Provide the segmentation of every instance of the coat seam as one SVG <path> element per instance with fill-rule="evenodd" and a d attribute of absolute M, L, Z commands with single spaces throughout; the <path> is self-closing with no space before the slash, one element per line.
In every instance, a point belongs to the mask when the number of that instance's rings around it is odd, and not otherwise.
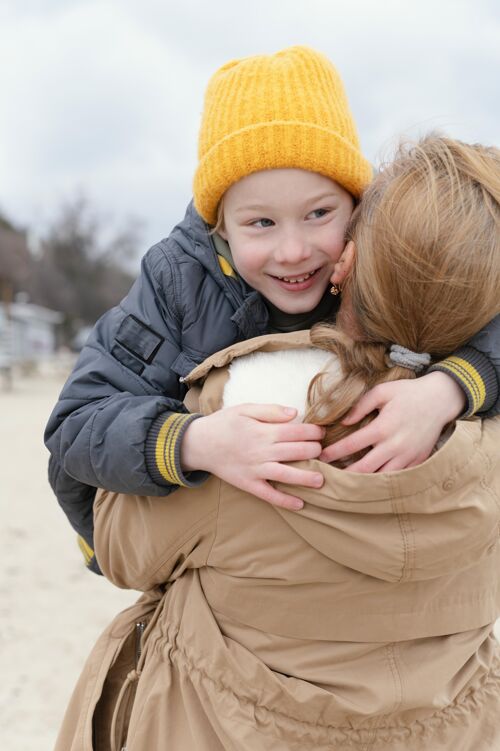
<path fill-rule="evenodd" d="M 144 591 L 142 589 L 149 579 L 156 574 L 174 558 L 185 544 L 191 540 L 206 524 L 211 518 L 217 515 L 217 510 L 212 510 L 204 516 L 204 517 L 189 528 L 181 539 L 174 551 L 171 552 L 166 558 L 162 558 L 160 563 L 158 563 L 149 569 L 147 574 L 142 577 L 137 587 L 140 591 Z M 171 573 L 167 579 L 170 580 Z"/>
<path fill-rule="evenodd" d="M 411 574 L 413 569 L 414 549 L 414 545 L 410 538 L 413 538 L 412 529 L 409 513 L 401 513 L 397 510 L 395 511 L 403 540 L 403 553 L 404 557 L 401 574 L 398 582 L 404 582 L 411 578 Z"/>
<path fill-rule="evenodd" d="M 209 559 L 212 554 L 214 546 L 217 540 L 219 530 L 220 512 L 221 505 L 222 487 L 222 481 L 218 480 L 219 483 L 218 498 L 216 513 L 215 526 L 214 534 L 210 548 L 207 554 L 206 559 L 205 566 L 210 566 L 214 564 L 209 564 Z"/>
<path fill-rule="evenodd" d="M 392 495 L 391 506 L 393 512 L 397 519 L 400 533 L 400 538 L 402 545 L 402 551 L 403 557 L 400 574 L 397 580 L 398 583 L 402 582 L 406 577 L 406 573 L 408 558 L 408 543 L 402 518 L 403 514 L 399 510 L 399 504 L 398 500 L 400 496 L 398 493 L 398 483 L 396 477 L 389 475 L 389 483 Z"/>
<path fill-rule="evenodd" d="M 394 693 L 394 702 L 392 712 L 395 712 L 399 710 L 402 704 L 403 698 L 403 689 L 401 673 L 398 666 L 396 656 L 396 650 L 397 646 L 394 641 L 386 646 L 386 656 L 393 681 Z"/>
<path fill-rule="evenodd" d="M 180 313 L 179 294 L 178 296 L 176 274 L 174 274 L 170 257 L 162 246 L 160 246 L 161 253 L 169 271 L 169 279 L 172 289 L 174 301 L 174 306 L 168 306 L 169 295 L 167 294 L 163 283 L 157 275 L 156 267 L 151 264 L 150 269 L 151 277 L 153 278 L 162 294 L 162 298 L 165 302 L 168 310 L 172 314 L 179 326 L 182 324 L 182 317 Z M 172 241 L 179 247 L 173 239 Z"/>
<path fill-rule="evenodd" d="M 95 421 L 98 414 L 98 410 L 96 410 L 92 416 L 89 426 L 88 437 L 88 457 L 89 465 L 92 469 L 93 474 L 96 482 L 96 486 L 100 485 L 99 484 L 96 472 L 95 472 L 93 464 L 92 449 L 92 435 Z"/>

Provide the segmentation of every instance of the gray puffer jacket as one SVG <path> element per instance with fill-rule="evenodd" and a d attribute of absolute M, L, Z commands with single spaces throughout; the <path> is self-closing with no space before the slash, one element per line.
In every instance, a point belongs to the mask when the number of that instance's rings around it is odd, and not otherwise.
<path fill-rule="evenodd" d="M 182 403 L 186 389 L 181 379 L 208 356 L 236 342 L 267 333 L 268 311 L 260 295 L 245 284 L 216 253 L 208 228 L 190 204 L 184 219 L 165 240 L 152 247 L 144 257 L 140 276 L 125 299 L 98 321 L 59 397 L 46 428 L 45 443 L 51 454 L 49 462 L 49 481 L 69 521 L 88 546 L 93 549 L 92 505 L 97 487 L 151 495 L 166 495 L 181 485 L 197 484 L 206 478 L 203 472 L 182 475 L 178 458 L 181 436 L 191 419 Z M 174 457 L 163 473 L 155 458 L 159 433 L 169 417 L 173 418 L 170 443 L 163 441 Z M 89 550 L 89 567 L 96 568 Z"/>
<path fill-rule="evenodd" d="M 186 389 L 181 379 L 209 355 L 237 342 L 268 333 L 268 310 L 262 297 L 235 274 L 225 259 L 218 256 L 208 227 L 190 204 L 184 219 L 167 238 L 151 248 L 143 259 L 141 274 L 125 299 L 98 321 L 69 378 L 50 417 L 45 434 L 46 445 L 50 452 L 49 480 L 61 506 L 80 537 L 80 544 L 90 569 L 99 572 L 93 553 L 93 502 L 96 488 L 101 487 L 116 492 L 146 495 L 167 495 L 180 486 L 197 485 L 206 478 L 202 471 L 184 475 L 180 466 L 180 445 L 185 428 L 196 416 L 188 414 L 182 402 Z M 444 369 L 459 382 L 467 394 L 470 413 L 481 411 L 496 415 L 500 410 L 498 383 L 500 379 L 500 321 L 498 317 L 467 347 L 433 368 Z"/>

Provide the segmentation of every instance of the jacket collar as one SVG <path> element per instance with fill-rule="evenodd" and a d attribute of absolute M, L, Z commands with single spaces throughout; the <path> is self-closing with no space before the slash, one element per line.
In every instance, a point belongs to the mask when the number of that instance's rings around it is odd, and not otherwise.
<path fill-rule="evenodd" d="M 246 284 L 244 280 L 239 277 L 229 277 L 224 274 L 219 264 L 216 249 L 210 232 L 210 228 L 197 212 L 192 201 L 187 209 L 184 219 L 174 230 L 175 239 L 186 253 L 197 260 L 217 282 L 226 296 L 230 301 L 235 312 L 231 318 L 238 328 L 242 339 L 246 339 L 264 334 L 268 329 L 269 313 L 261 295 Z"/>
<path fill-rule="evenodd" d="M 258 351 L 273 351 L 311 347 L 310 330 L 300 330 L 295 332 L 278 334 L 273 333 L 235 343 L 207 358 L 186 376 L 185 381 L 188 386 L 192 386 L 196 381 L 201 381 L 214 369 L 219 369 L 228 365 L 236 358 Z"/>

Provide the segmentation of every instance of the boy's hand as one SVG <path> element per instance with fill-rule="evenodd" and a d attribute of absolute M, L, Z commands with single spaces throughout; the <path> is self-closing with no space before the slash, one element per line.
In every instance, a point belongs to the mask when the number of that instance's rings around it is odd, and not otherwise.
<path fill-rule="evenodd" d="M 366 426 L 326 448 L 319 459 L 329 462 L 344 458 L 369 447 L 373 447 L 363 458 L 348 467 L 348 471 L 365 473 L 393 471 L 421 464 L 429 457 L 445 425 L 456 418 L 465 409 L 465 396 L 461 388 L 451 377 L 441 372 L 433 372 L 414 380 L 401 380 L 378 385 L 362 397 L 342 422 L 347 425 L 353 425 L 375 410 L 379 411 L 378 416 Z"/>
<path fill-rule="evenodd" d="M 299 469 L 282 463 L 318 458 L 322 449 L 320 441 L 324 436 L 324 429 L 313 424 L 291 423 L 297 410 L 276 405 L 245 404 L 223 409 L 193 421 L 186 430 L 181 447 L 181 463 L 184 470 L 205 470 L 241 489 L 247 491 L 271 504 L 294 510 L 302 508 L 303 502 L 300 498 L 283 493 L 272 486 L 272 481 L 293 485 L 317 488 L 322 486 L 324 479 L 321 473 Z"/>

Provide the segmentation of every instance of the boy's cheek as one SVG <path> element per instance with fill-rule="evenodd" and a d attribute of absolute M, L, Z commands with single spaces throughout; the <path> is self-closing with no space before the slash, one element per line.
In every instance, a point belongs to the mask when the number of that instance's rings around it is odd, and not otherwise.
<path fill-rule="evenodd" d="M 324 253 L 328 258 L 328 266 L 330 270 L 330 273 L 333 273 L 335 266 L 340 259 L 344 248 L 344 244 L 339 244 L 335 245 L 331 245 L 328 247 L 324 248 Z"/>
<path fill-rule="evenodd" d="M 342 237 L 342 241 L 331 247 L 330 251 L 328 254 L 331 260 L 332 266 L 332 271 L 334 265 L 339 261 L 345 248 L 345 244 Z"/>
<path fill-rule="evenodd" d="M 258 273 L 264 268 L 268 256 L 265 251 L 253 244 L 249 244 L 232 252 L 235 265 L 238 271 L 244 274 L 247 273 L 253 274 Z"/>
<path fill-rule="evenodd" d="M 329 226 L 325 226 L 315 239 L 316 244 L 324 250 L 334 265 L 339 260 L 346 246 L 345 237 L 345 233 L 346 225 L 342 224 L 341 225 Z"/>
<path fill-rule="evenodd" d="M 246 265 L 248 272 L 252 274 L 252 275 L 262 273 L 265 266 L 265 261 L 255 257 Z"/>

